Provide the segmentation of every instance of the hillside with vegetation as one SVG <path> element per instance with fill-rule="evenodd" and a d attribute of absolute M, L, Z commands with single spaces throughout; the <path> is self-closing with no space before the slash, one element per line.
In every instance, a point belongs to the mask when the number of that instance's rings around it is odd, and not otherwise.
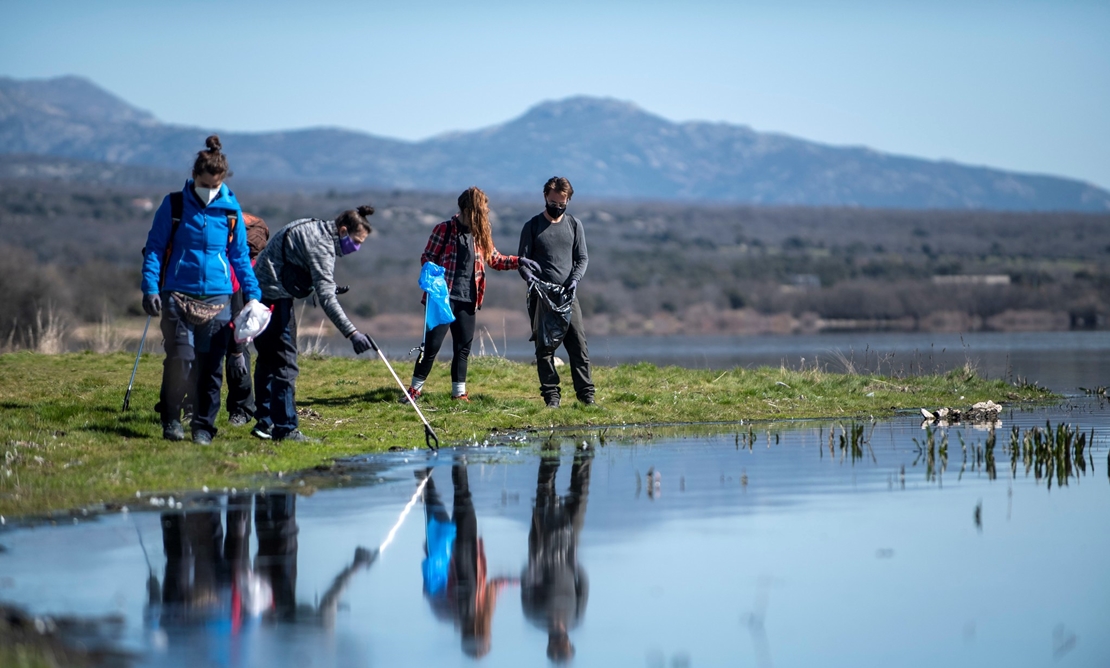
<path fill-rule="evenodd" d="M 596 200 L 576 197 L 569 210 L 585 224 L 590 254 L 589 270 L 580 291 L 588 331 L 595 334 L 653 334 L 790 333 L 876 329 L 911 331 L 1048 330 L 1107 327 L 1110 307 L 1110 214 L 1024 213 L 739 206 Z M 102 323 L 141 320 L 139 284 L 140 253 L 154 211 L 164 194 L 185 182 L 167 173 L 137 186 L 129 175 L 116 184 L 40 178 L 0 178 L 0 345 L 35 347 L 50 323 L 86 342 Z M 299 216 L 328 217 L 367 201 L 376 205 L 375 232 L 359 254 L 338 263 L 338 281 L 353 288 L 341 301 L 359 323 L 380 336 L 419 334 L 420 322 L 419 257 L 432 226 L 455 212 L 455 196 L 401 191 L 303 192 L 230 180 L 246 210 L 264 217 L 274 231 Z M 483 324 L 500 336 L 520 336 L 527 328 L 523 313 L 523 284 L 514 272 L 491 272 Z M 502 252 L 515 253 L 522 223 L 540 210 L 542 200 L 493 196 L 494 239 Z M 314 323 L 321 312 L 308 312 Z"/>

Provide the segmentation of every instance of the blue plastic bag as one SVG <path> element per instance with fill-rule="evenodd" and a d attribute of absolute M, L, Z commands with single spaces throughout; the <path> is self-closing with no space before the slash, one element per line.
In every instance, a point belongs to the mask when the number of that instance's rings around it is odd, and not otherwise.
<path fill-rule="evenodd" d="M 427 555 L 421 564 L 423 573 L 424 591 L 431 595 L 437 595 L 445 590 L 448 582 L 450 560 L 457 533 L 457 528 L 453 522 L 443 522 L 431 517 L 426 523 L 426 549 Z"/>
<path fill-rule="evenodd" d="M 419 281 L 420 287 L 427 293 L 426 310 L 426 327 L 429 331 L 438 325 L 452 323 L 455 319 L 450 303 L 450 299 L 443 267 L 431 262 L 425 262 L 422 268 Z"/>

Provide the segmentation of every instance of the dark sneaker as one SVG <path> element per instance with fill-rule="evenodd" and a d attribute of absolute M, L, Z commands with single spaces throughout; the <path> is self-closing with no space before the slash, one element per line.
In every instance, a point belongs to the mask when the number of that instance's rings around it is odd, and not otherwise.
<path fill-rule="evenodd" d="M 584 397 L 580 397 L 579 400 L 580 403 L 586 406 L 591 406 L 596 405 L 595 398 L 592 395 Z"/>
<path fill-rule="evenodd" d="M 272 440 L 283 442 L 308 443 L 318 442 L 318 439 L 307 436 L 298 430 L 295 430 L 279 438 L 276 437 Z"/>
<path fill-rule="evenodd" d="M 545 402 L 546 408 L 556 409 L 560 407 L 560 396 L 551 396 L 546 398 L 545 397 Z"/>
<path fill-rule="evenodd" d="M 251 418 L 244 413 L 234 413 L 229 418 L 229 425 L 236 427 L 241 427 L 247 425 Z"/>
<path fill-rule="evenodd" d="M 256 425 L 252 430 L 251 434 L 256 437 L 263 440 L 271 440 L 272 436 L 270 428 L 265 428 L 260 425 Z"/>
<path fill-rule="evenodd" d="M 467 393 L 456 396 L 451 396 L 452 400 L 455 400 L 469 403 L 469 398 Z"/>
<path fill-rule="evenodd" d="M 212 434 L 205 430 L 201 429 L 197 429 L 192 431 L 192 440 L 194 444 L 205 446 L 212 444 Z"/>
<path fill-rule="evenodd" d="M 181 441 L 185 439 L 185 433 L 181 422 L 177 420 L 174 420 L 168 423 L 163 423 L 163 439 L 171 441 Z"/>
<path fill-rule="evenodd" d="M 414 402 L 420 399 L 422 392 L 411 387 L 409 387 L 406 393 L 408 397 L 411 397 Z M 404 404 L 410 403 L 408 399 L 405 395 L 402 395 L 399 400 L 399 403 Z"/>

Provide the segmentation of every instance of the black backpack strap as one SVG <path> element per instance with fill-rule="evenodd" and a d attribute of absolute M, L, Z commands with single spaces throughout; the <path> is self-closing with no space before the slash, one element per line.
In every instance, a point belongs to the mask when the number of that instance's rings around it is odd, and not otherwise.
<path fill-rule="evenodd" d="M 162 260 L 159 279 L 159 289 L 163 285 L 170 257 L 173 247 L 173 242 L 180 225 L 183 215 L 184 197 L 182 191 L 177 191 L 169 194 L 171 209 L 171 229 Z"/>
<path fill-rule="evenodd" d="M 238 221 L 238 213 L 234 211 L 227 211 L 227 219 L 229 231 L 228 240 L 228 245 L 230 246 L 234 238 L 234 234 Z"/>

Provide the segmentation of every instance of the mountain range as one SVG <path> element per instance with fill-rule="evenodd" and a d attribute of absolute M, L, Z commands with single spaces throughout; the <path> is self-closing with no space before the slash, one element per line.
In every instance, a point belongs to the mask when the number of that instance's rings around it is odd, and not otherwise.
<path fill-rule="evenodd" d="M 473 184 L 496 193 L 534 193 L 554 174 L 570 177 L 579 196 L 779 205 L 963 209 L 1110 211 L 1110 192 L 1080 181 L 887 154 L 866 148 L 832 146 L 726 123 L 672 122 L 627 102 L 604 98 L 578 97 L 540 103 L 514 120 L 479 130 L 446 134 L 413 142 L 333 128 L 251 133 L 219 133 L 234 172 L 253 181 L 283 181 L 343 188 L 364 187 L 455 192 Z M 175 170 L 185 175 L 209 131 L 194 127 L 166 124 L 85 79 L 73 76 L 42 80 L 0 79 L 0 155 L 42 156 Z"/>

